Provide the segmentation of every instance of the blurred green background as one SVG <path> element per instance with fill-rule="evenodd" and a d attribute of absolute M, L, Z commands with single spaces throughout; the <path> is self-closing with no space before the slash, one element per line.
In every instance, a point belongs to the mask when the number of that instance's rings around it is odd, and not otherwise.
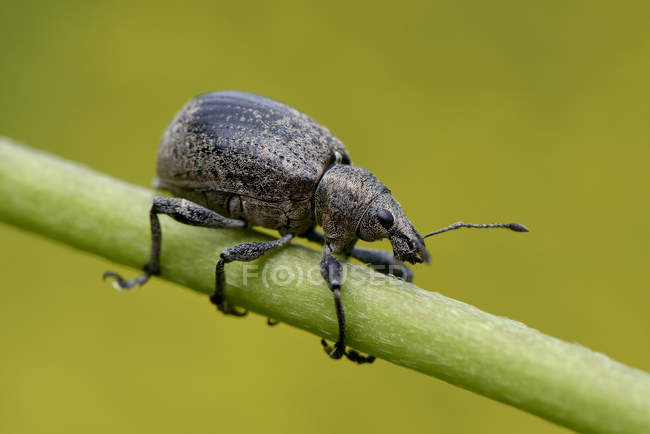
<path fill-rule="evenodd" d="M 428 241 L 433 265 L 416 267 L 416 284 L 516 320 L 567 341 L 580 343 L 639 369 L 650 370 L 649 174 L 650 152 L 650 35 L 647 2 L 477 2 L 179 2 L 158 0 L 154 2 L 4 2 L 0 16 L 0 133 L 131 182 L 148 186 L 153 175 L 158 138 L 173 115 L 194 94 L 217 89 L 241 89 L 269 96 L 299 108 L 329 127 L 347 146 L 355 163 L 373 171 L 394 193 L 417 228 L 426 232 L 459 220 L 474 222 L 519 221 L 533 229 L 530 234 L 467 231 L 447 234 Z M 367 368 L 326 359 L 316 337 L 283 325 L 270 329 L 259 315 L 241 321 L 216 314 L 206 298 L 158 279 L 131 294 L 117 293 L 99 277 L 115 264 L 0 224 L 0 433 L 18 433 L 337 432 L 504 432 L 557 433 L 566 431 L 528 414 L 383 361 Z M 116 268 L 130 276 L 136 271 Z"/>

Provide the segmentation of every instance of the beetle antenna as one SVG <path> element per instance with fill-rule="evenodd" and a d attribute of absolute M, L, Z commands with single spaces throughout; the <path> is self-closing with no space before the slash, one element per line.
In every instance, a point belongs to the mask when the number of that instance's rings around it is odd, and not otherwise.
<path fill-rule="evenodd" d="M 463 228 L 504 228 L 512 230 L 518 232 L 530 232 L 525 226 L 517 223 L 506 223 L 484 224 L 474 224 L 458 222 L 449 226 L 433 232 L 426 234 L 421 238 L 424 238 L 452 230 Z"/>

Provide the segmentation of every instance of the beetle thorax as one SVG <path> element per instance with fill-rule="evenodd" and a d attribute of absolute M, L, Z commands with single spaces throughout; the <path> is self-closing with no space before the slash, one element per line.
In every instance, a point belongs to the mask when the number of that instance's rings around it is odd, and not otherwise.
<path fill-rule="evenodd" d="M 347 165 L 338 164 L 331 167 L 322 177 L 316 189 L 314 197 L 314 210 L 316 221 L 323 229 L 326 241 L 334 253 L 344 253 L 353 246 L 357 239 L 357 229 L 364 214 L 374 199 L 380 194 L 389 190 L 372 174 L 363 168 Z"/>

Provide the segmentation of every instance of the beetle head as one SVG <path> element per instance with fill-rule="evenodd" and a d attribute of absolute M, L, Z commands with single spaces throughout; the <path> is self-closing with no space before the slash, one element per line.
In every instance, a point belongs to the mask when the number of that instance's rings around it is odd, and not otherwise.
<path fill-rule="evenodd" d="M 398 260 L 413 263 L 429 262 L 429 257 L 422 238 L 405 215 L 400 205 L 393 197 L 389 190 L 382 193 L 373 200 L 363 216 L 357 230 L 358 237 L 365 241 L 373 241 L 384 238 L 388 238 L 393 248 L 394 255 Z"/>
<path fill-rule="evenodd" d="M 361 168 L 337 163 L 324 174 L 316 190 L 314 198 L 314 209 L 317 222 L 323 227 L 325 238 L 333 253 L 348 253 L 359 237 L 367 242 L 387 238 L 391 241 L 395 257 L 399 260 L 414 263 L 429 262 L 429 257 L 421 237 L 406 217 L 400 205 L 392 196 L 390 191 L 369 172 Z"/>

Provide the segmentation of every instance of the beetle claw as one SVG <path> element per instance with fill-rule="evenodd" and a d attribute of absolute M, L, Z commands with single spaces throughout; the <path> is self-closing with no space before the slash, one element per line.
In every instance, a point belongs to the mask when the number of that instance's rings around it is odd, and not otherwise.
<path fill-rule="evenodd" d="M 321 339 L 321 343 L 326 353 L 331 358 L 336 360 L 341 359 L 344 355 L 351 361 L 360 364 L 368 363 L 369 364 L 374 362 L 376 358 L 373 355 L 363 356 L 355 350 L 346 351 L 345 347 L 338 342 L 333 347 L 328 344 L 325 339 Z"/>
<path fill-rule="evenodd" d="M 217 305 L 217 309 L 222 312 L 226 315 L 230 315 L 238 317 L 243 317 L 247 315 L 249 311 L 245 309 L 243 310 L 238 309 L 237 307 L 231 306 L 226 303 L 222 303 Z"/>
<path fill-rule="evenodd" d="M 342 358 L 344 350 L 343 350 L 338 346 L 333 347 L 328 344 L 325 339 L 321 339 L 321 345 L 322 345 L 325 352 L 330 358 L 334 359 L 338 359 Z"/>
<path fill-rule="evenodd" d="M 107 271 L 102 276 L 103 280 L 110 278 L 114 279 L 112 283 L 113 287 L 118 290 L 129 290 L 137 285 L 141 286 L 145 284 L 149 279 L 151 275 L 149 273 L 145 273 L 135 278 L 127 280 L 123 279 L 121 275 L 117 273 L 111 271 Z"/>

